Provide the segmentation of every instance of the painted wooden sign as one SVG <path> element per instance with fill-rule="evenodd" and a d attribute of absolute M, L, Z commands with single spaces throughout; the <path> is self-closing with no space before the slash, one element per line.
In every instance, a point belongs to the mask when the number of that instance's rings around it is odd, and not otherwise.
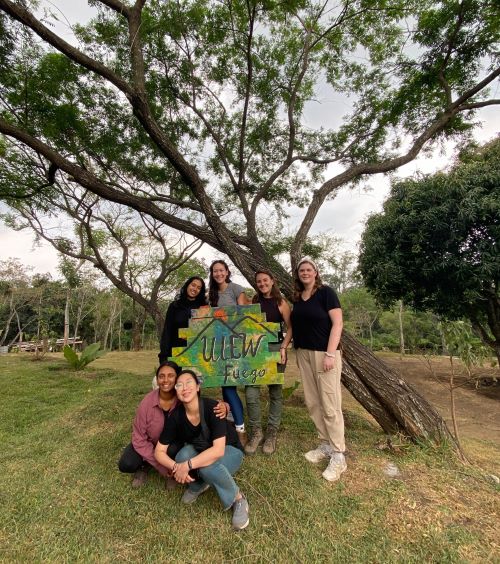
<path fill-rule="evenodd" d="M 201 377 L 203 387 L 251 385 L 283 384 L 283 374 L 278 373 L 277 364 L 280 360 L 278 337 L 280 327 L 278 323 L 267 322 L 265 314 L 261 312 L 260 304 L 244 306 L 230 306 L 211 308 L 207 306 L 192 311 L 189 327 L 179 330 L 179 337 L 187 340 L 187 346 L 173 348 L 171 360 L 186 369 L 192 369 Z"/>

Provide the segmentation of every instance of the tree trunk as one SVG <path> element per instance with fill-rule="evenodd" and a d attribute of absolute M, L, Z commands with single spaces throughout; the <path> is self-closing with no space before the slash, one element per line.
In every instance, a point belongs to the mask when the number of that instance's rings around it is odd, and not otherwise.
<path fill-rule="evenodd" d="M 122 325 L 122 304 L 120 300 L 119 318 L 118 333 L 118 351 L 121 351 L 121 345 Z"/>
<path fill-rule="evenodd" d="M 400 347 L 400 354 L 402 357 L 405 353 L 404 331 L 403 330 L 403 303 L 401 299 L 399 302 L 399 309 L 398 313 L 399 323 Z"/>
<path fill-rule="evenodd" d="M 105 333 L 103 340 L 103 348 L 107 349 L 112 350 L 112 343 L 110 339 L 109 347 L 107 346 L 108 338 L 112 332 L 112 326 L 114 322 L 115 317 L 116 303 L 114 296 L 111 302 L 111 310 L 106 328 Z"/>
<path fill-rule="evenodd" d="M 70 290 L 68 287 L 66 295 L 66 300 L 64 314 L 64 333 L 63 338 L 64 342 L 64 346 L 67 346 L 69 341 L 69 316 L 70 294 Z"/>
<path fill-rule="evenodd" d="M 146 314 L 146 310 L 145 310 L 135 302 L 133 302 L 133 316 L 132 339 L 132 350 L 136 351 L 136 352 L 141 350 L 142 331 L 142 327 L 145 321 Z"/>
<path fill-rule="evenodd" d="M 349 391 L 377 421 L 387 433 L 401 432 L 414 440 L 425 439 L 438 443 L 445 439 L 454 442 L 444 420 L 431 405 L 397 374 L 349 334 L 344 332 L 341 340 L 343 360 L 342 382 Z"/>

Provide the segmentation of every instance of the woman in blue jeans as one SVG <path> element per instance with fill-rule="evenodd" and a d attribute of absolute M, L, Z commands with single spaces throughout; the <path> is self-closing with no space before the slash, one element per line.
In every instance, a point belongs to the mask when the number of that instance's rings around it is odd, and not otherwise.
<path fill-rule="evenodd" d="M 216 260 L 210 265 L 209 274 L 209 303 L 211 307 L 218 307 L 238 305 L 249 305 L 250 302 L 246 296 L 243 287 L 231 281 L 230 277 L 231 273 L 226 262 L 222 260 Z M 245 445 L 247 437 L 245 431 L 243 404 L 237 392 L 237 386 L 223 386 L 222 391 L 224 401 L 230 405 L 231 411 L 241 444 Z"/>
<path fill-rule="evenodd" d="M 243 450 L 235 430 L 226 420 L 218 419 L 213 412 L 215 400 L 199 397 L 200 386 L 196 374 L 190 370 L 182 370 L 176 379 L 175 388 L 178 398 L 181 403 L 177 410 L 165 421 L 165 426 L 155 449 L 156 460 L 170 471 L 177 482 L 188 486 L 182 498 L 183 503 L 191 504 L 211 486 L 215 489 L 225 510 L 232 508 L 233 512 L 232 523 L 234 529 L 239 530 L 244 529 L 249 523 L 249 510 L 248 503 L 232 476 L 240 467 L 243 457 Z M 183 444 L 174 460 L 168 456 L 168 448 L 170 444 Z"/>

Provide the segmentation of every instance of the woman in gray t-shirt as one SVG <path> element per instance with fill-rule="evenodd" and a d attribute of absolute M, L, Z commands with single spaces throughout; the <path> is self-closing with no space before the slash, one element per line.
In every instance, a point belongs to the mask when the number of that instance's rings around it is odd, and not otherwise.
<path fill-rule="evenodd" d="M 243 287 L 231 281 L 229 268 L 225 261 L 221 260 L 216 260 L 210 265 L 209 284 L 209 303 L 211 307 L 237 305 L 248 305 L 250 302 L 244 293 Z M 246 436 L 245 431 L 243 405 L 235 386 L 226 386 L 222 388 L 223 398 L 230 406 L 240 441 L 244 445 L 246 442 Z"/>

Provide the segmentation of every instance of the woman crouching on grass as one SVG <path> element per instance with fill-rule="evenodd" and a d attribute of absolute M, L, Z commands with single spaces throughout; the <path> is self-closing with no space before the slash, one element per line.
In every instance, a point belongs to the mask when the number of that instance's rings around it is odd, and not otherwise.
<path fill-rule="evenodd" d="M 232 476 L 240 467 L 243 457 L 243 450 L 235 430 L 226 420 L 218 419 L 213 412 L 216 401 L 199 395 L 200 386 L 196 374 L 190 370 L 182 370 L 176 378 L 175 388 L 180 406 L 165 422 L 165 426 L 155 449 L 156 460 L 172 473 L 177 482 L 188 485 L 181 502 L 188 504 L 192 503 L 211 486 L 216 490 L 225 510 L 232 508 L 233 512 L 232 523 L 234 529 L 239 530 L 244 529 L 249 523 L 249 508 L 246 498 L 240 491 Z M 172 444 L 184 444 L 173 460 L 169 449 Z"/>
<path fill-rule="evenodd" d="M 174 361 L 166 361 L 161 363 L 156 372 L 156 387 L 146 395 L 138 406 L 133 424 L 132 441 L 124 450 L 118 464 L 119 470 L 125 473 L 133 473 L 132 487 L 137 488 L 142 486 L 146 483 L 149 471 L 154 467 L 165 479 L 165 486 L 169 489 L 173 489 L 176 485 L 176 481 L 172 479 L 171 474 L 166 467 L 157 462 L 154 452 L 157 443 L 166 421 L 179 405 L 174 386 L 176 378 L 180 372 L 180 368 Z M 216 417 L 225 418 L 228 411 L 227 405 L 222 402 L 215 402 L 214 413 Z M 173 442 L 170 446 L 169 454 L 174 457 L 183 443 L 176 446 Z"/>

